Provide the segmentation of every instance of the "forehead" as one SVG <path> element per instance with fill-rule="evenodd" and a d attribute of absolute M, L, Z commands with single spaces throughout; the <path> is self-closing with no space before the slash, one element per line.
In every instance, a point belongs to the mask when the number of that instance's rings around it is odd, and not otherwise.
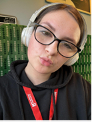
<path fill-rule="evenodd" d="M 63 9 L 59 10 L 54 10 L 47 13 L 42 17 L 41 21 L 44 19 L 46 19 L 46 17 L 53 18 L 55 18 L 52 20 L 56 19 L 54 20 L 59 19 L 60 19 L 60 22 L 62 18 L 62 20 L 65 19 L 65 21 L 68 17 L 69 20 L 75 20 L 77 22 L 73 16 L 73 15 L 68 12 L 67 10 Z M 59 18 L 56 18 L 57 17 Z"/>

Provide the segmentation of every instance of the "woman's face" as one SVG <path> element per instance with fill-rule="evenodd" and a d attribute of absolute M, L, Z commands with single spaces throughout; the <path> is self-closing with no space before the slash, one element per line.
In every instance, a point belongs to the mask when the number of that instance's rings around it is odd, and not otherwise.
<path fill-rule="evenodd" d="M 28 48 L 28 53 L 29 65 L 29 69 L 33 68 L 36 71 L 43 74 L 52 74 L 50 73 L 54 72 L 60 68 L 69 58 L 66 58 L 60 55 L 57 51 L 57 46 L 58 42 L 56 41 L 55 41 L 50 45 L 43 45 L 36 41 L 34 37 L 34 31 L 31 37 Z M 56 10 L 58 11 L 53 11 L 45 15 L 42 19 L 39 24 L 40 24 L 47 28 L 55 34 L 58 39 L 69 41 L 75 44 L 75 46 L 78 42 L 80 37 L 80 30 L 79 26 L 76 21 L 69 13 L 64 10 Z"/>

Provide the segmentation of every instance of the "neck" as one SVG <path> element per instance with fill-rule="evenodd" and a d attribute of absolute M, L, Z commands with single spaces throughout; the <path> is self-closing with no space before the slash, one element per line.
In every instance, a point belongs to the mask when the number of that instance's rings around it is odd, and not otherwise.
<path fill-rule="evenodd" d="M 44 82 L 49 79 L 50 75 L 50 74 L 41 73 L 37 72 L 34 68 L 29 66 L 31 64 L 28 63 L 25 69 L 26 74 L 27 76 L 34 85 L 38 85 Z"/>

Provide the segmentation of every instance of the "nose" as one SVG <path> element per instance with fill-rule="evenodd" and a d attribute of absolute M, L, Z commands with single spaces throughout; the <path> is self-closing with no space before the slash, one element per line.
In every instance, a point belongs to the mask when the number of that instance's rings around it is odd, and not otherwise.
<path fill-rule="evenodd" d="M 57 49 L 58 41 L 54 41 L 52 44 L 48 45 L 47 44 L 45 49 L 49 54 L 50 55 L 56 55 L 57 53 Z"/>

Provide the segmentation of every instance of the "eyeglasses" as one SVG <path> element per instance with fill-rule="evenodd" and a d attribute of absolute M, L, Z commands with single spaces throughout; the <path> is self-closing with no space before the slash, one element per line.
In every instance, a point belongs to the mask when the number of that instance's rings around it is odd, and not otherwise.
<path fill-rule="evenodd" d="M 63 40 L 58 39 L 50 30 L 43 26 L 36 23 L 33 23 L 34 27 L 34 36 L 37 42 L 38 42 L 43 45 L 49 45 L 53 43 L 54 41 L 58 41 L 57 49 L 58 53 L 64 57 L 68 58 L 72 57 L 77 53 L 81 51 L 81 49 L 73 44 L 73 43 Z"/>

